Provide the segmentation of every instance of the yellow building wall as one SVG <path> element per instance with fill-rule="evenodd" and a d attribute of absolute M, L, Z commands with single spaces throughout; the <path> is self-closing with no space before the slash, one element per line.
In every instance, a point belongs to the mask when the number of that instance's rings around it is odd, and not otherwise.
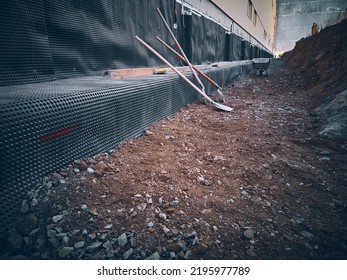
<path fill-rule="evenodd" d="M 275 49 L 276 16 L 276 0 L 254 0 L 250 1 L 252 7 L 251 18 L 248 16 L 248 12 L 249 0 L 210 0 L 227 14 L 236 24 L 240 26 L 263 45 L 270 51 L 274 51 Z M 257 15 L 256 23 L 254 25 L 255 10 Z M 236 33 L 234 29 L 232 31 Z"/>

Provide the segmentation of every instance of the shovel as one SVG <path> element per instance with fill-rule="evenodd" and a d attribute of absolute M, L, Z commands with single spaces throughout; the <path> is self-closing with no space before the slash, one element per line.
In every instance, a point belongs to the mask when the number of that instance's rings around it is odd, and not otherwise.
<path fill-rule="evenodd" d="M 232 108 L 218 103 L 214 101 L 204 92 L 199 88 L 185 76 L 175 67 L 156 51 L 140 38 L 137 36 L 135 36 L 136 41 L 137 40 L 144 46 L 154 54 L 168 66 L 192 87 L 208 101 L 217 109 L 225 111 L 230 112 L 233 110 Z"/>
<path fill-rule="evenodd" d="M 192 66 L 194 69 L 196 71 L 208 81 L 208 82 L 216 87 L 217 87 L 217 91 L 221 97 L 224 103 L 225 101 L 225 97 L 222 91 L 222 87 L 220 87 L 217 83 L 204 73 L 198 68 L 196 66 L 192 65 Z M 156 39 L 160 42 L 166 47 L 174 53 L 184 61 L 185 61 L 185 58 L 180 54 L 164 41 L 160 38 L 157 36 L 156 35 Z"/>
<path fill-rule="evenodd" d="M 171 36 L 174 41 L 182 54 L 184 58 L 184 59 L 188 65 L 196 80 L 200 85 L 203 92 L 205 93 L 205 88 L 203 84 L 197 74 L 192 65 L 185 54 L 178 41 L 173 33 L 170 28 L 164 17 L 160 11 L 158 7 L 157 9 L 156 9 L 162 20 L 167 29 Z"/>

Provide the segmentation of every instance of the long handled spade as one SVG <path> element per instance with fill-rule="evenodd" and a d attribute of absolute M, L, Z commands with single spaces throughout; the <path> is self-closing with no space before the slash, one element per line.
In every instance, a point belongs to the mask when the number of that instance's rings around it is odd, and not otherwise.
<path fill-rule="evenodd" d="M 149 50 L 154 54 L 167 65 L 184 80 L 200 94 L 207 100 L 216 108 L 224 111 L 231 112 L 233 109 L 227 106 L 218 103 L 214 101 L 204 92 L 199 88 L 185 76 L 175 67 L 156 51 L 140 38 L 137 36 L 135 36 L 136 41 L 137 40 Z"/>
<path fill-rule="evenodd" d="M 160 11 L 158 7 L 157 9 L 156 9 L 162 20 L 164 24 L 171 36 L 174 41 L 182 54 L 184 58 L 184 59 L 188 65 L 196 80 L 200 85 L 203 92 L 205 93 L 205 88 L 203 84 L 197 74 L 192 65 L 188 59 L 182 48 L 179 43 L 175 36 L 171 30 L 169 26 L 164 17 Z"/>
<path fill-rule="evenodd" d="M 194 65 L 192 65 L 195 71 L 196 71 L 203 77 L 211 84 L 217 87 L 217 91 L 223 100 L 224 101 L 226 100 L 222 91 L 222 87 L 203 72 L 198 68 Z M 156 35 L 156 39 L 160 42 L 166 47 L 174 53 L 184 61 L 185 61 L 185 58 L 180 54 L 164 41 L 160 38 L 157 36 Z"/>

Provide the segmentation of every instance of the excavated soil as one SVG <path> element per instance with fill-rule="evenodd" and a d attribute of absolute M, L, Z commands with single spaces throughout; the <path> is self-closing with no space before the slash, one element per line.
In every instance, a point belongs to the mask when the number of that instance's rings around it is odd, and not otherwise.
<path fill-rule="evenodd" d="M 3 248 L 2 258 L 55 259 L 294 259 L 347 259 L 347 143 L 343 141 L 338 142 L 320 137 L 317 132 L 320 122 L 313 110 L 325 100 L 307 88 L 307 83 L 300 73 L 286 68 L 281 61 L 272 61 L 269 76 L 257 76 L 252 73 L 238 78 L 232 86 L 224 90 L 226 97 L 226 104 L 233 107 L 233 113 L 222 112 L 200 102 L 184 107 L 174 116 L 155 123 L 145 131 L 143 136 L 123 143 L 111 153 L 99 155 L 93 158 L 76 161 L 67 168 L 44 179 L 41 188 L 30 193 L 22 208 L 22 216 L 16 228 L 10 230 Z"/>

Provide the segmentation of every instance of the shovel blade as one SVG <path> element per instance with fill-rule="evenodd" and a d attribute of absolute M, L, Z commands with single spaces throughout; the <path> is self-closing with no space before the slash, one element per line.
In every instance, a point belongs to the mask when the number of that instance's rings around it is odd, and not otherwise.
<path fill-rule="evenodd" d="M 214 107 L 220 110 L 226 111 L 228 112 L 230 112 L 234 109 L 230 107 L 225 105 L 220 104 L 216 102 L 214 102 L 212 103 Z"/>

